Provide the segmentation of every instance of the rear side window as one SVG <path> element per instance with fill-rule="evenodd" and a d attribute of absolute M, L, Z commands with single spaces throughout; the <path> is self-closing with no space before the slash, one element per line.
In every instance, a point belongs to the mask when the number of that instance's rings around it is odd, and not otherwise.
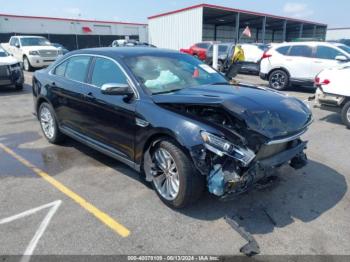
<path fill-rule="evenodd" d="M 344 56 L 344 54 L 337 50 L 333 48 L 325 46 L 317 46 L 315 57 L 319 59 L 326 59 L 333 60 L 337 57 L 335 56 Z"/>
<path fill-rule="evenodd" d="M 280 47 L 276 49 L 277 52 L 283 55 L 287 55 L 288 52 L 290 48 L 290 46 L 282 46 L 284 47 Z"/>
<path fill-rule="evenodd" d="M 292 46 L 289 53 L 290 56 L 309 57 L 313 56 L 312 55 L 312 48 L 310 46 L 302 45 L 295 45 L 297 46 Z"/>
<path fill-rule="evenodd" d="M 66 68 L 65 72 L 65 76 L 69 79 L 81 82 L 85 82 L 88 70 L 90 60 L 90 56 L 76 56 L 69 59 Z"/>
<path fill-rule="evenodd" d="M 210 47 L 210 43 L 199 43 L 195 45 L 200 48 L 207 49 Z"/>
<path fill-rule="evenodd" d="M 228 48 L 228 46 L 226 45 L 219 45 L 218 50 L 220 52 L 227 52 Z"/>
<path fill-rule="evenodd" d="M 102 58 L 96 58 L 93 71 L 92 74 L 91 80 L 91 84 L 100 87 L 104 84 L 109 83 L 127 84 L 127 80 L 125 75 L 116 63 L 108 59 Z"/>
<path fill-rule="evenodd" d="M 64 62 L 55 68 L 54 74 L 58 76 L 64 76 L 65 74 L 66 69 L 68 62 L 69 61 L 66 61 Z"/>

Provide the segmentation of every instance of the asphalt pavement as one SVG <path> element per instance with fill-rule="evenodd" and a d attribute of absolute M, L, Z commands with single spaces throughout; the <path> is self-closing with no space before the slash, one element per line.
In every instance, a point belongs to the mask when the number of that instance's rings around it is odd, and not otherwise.
<path fill-rule="evenodd" d="M 226 222 L 225 217 L 231 218 L 257 241 L 262 255 L 290 255 L 337 254 L 350 255 L 350 204 L 348 184 L 350 178 L 349 139 L 350 132 L 342 123 L 338 114 L 312 108 L 315 121 L 303 138 L 309 141 L 307 152 L 310 164 L 298 171 L 284 166 L 279 172 L 280 176 L 265 187 L 259 188 L 226 202 L 220 201 L 207 193 L 197 204 L 182 210 L 173 210 L 162 203 L 150 186 L 141 179 L 138 174 L 123 164 L 70 139 L 59 145 L 51 145 L 44 139 L 38 122 L 33 115 L 33 101 L 31 91 L 31 73 L 26 73 L 26 84 L 23 91 L 15 91 L 9 88 L 0 88 L 0 255 L 21 255 L 26 251 L 35 254 L 62 254 L 89 255 L 134 254 L 231 255 L 240 254 L 240 249 L 248 241 Z M 312 95 L 313 89 L 295 88 L 286 92 L 303 100 Z M 267 83 L 254 76 L 240 75 L 238 80 L 263 85 Z"/>

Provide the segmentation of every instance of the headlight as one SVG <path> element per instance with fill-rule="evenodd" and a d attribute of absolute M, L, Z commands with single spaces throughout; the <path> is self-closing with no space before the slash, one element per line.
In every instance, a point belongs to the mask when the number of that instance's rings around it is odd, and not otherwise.
<path fill-rule="evenodd" d="M 253 151 L 247 148 L 243 148 L 233 144 L 225 139 L 210 133 L 203 131 L 201 131 L 201 136 L 204 142 L 207 149 L 220 156 L 227 155 L 232 157 L 236 159 L 241 162 L 244 166 L 247 166 L 255 157 L 255 155 Z"/>
<path fill-rule="evenodd" d="M 37 51 L 29 51 L 29 55 L 39 55 L 39 52 Z"/>

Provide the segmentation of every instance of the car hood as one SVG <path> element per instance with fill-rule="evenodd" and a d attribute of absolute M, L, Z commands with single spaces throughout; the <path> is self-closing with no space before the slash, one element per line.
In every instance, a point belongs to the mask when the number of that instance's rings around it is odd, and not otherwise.
<path fill-rule="evenodd" d="M 6 56 L 8 57 L 0 57 L 0 65 L 12 65 L 18 63 L 18 60 L 11 56 Z"/>
<path fill-rule="evenodd" d="M 295 98 L 287 96 L 276 91 L 264 88 L 226 85 L 207 85 L 183 89 L 172 93 L 152 95 L 154 102 L 158 104 L 181 104 L 196 105 L 219 106 L 223 108 L 233 116 L 238 118 L 244 121 L 249 129 L 259 133 L 270 139 L 276 139 L 296 134 L 304 130 L 310 123 L 312 119 L 312 114 L 308 107 L 301 101 Z"/>
<path fill-rule="evenodd" d="M 32 51 L 45 50 L 49 50 L 58 51 L 59 49 L 53 46 L 48 45 L 46 46 L 21 46 L 22 50 L 27 51 Z"/>

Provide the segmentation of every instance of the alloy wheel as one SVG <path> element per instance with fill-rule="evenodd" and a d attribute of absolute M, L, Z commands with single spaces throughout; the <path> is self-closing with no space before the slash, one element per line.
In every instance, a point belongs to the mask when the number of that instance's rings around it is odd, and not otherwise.
<path fill-rule="evenodd" d="M 163 148 L 158 148 L 154 154 L 154 159 L 157 169 L 153 179 L 155 187 L 158 193 L 164 198 L 169 201 L 174 200 L 177 196 L 179 192 L 180 181 L 177 167 L 175 162 L 173 158 L 169 152 Z"/>
<path fill-rule="evenodd" d="M 349 107 L 346 113 L 346 116 L 349 123 L 350 123 L 350 107 Z"/>
<path fill-rule="evenodd" d="M 286 78 L 283 74 L 279 73 L 275 73 L 275 75 L 274 73 L 271 79 L 271 84 L 273 88 L 277 89 L 281 89 L 285 86 Z"/>
<path fill-rule="evenodd" d="M 53 138 L 55 133 L 55 129 L 54 120 L 50 111 L 47 107 L 43 107 L 40 112 L 40 121 L 43 131 L 45 135 L 48 139 L 52 139 Z"/>

